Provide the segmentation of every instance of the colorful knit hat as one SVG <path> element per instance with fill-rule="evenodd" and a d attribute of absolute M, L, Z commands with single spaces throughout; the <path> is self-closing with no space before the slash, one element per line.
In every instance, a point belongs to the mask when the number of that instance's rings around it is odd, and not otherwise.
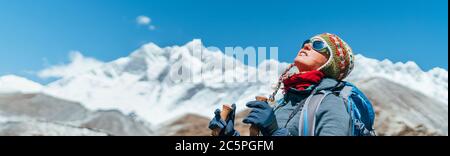
<path fill-rule="evenodd" d="M 319 40 L 324 41 L 327 45 L 329 56 L 328 61 L 321 67 L 318 69 L 326 75 L 324 76 L 333 78 L 337 80 L 341 80 L 348 76 L 352 70 L 354 66 L 354 58 L 351 47 L 343 40 L 336 35 L 328 33 L 317 35 L 311 38 L 311 40 Z"/>

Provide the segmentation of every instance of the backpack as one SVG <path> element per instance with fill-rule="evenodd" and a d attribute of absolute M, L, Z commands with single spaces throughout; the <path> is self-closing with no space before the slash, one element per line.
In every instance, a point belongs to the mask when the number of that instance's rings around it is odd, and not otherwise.
<path fill-rule="evenodd" d="M 357 87 L 352 84 L 344 81 L 340 83 L 339 87 L 336 87 L 330 90 L 322 90 L 312 94 L 307 98 L 304 105 L 300 115 L 299 128 L 299 132 L 300 136 L 314 136 L 315 130 L 315 126 L 316 120 L 315 115 L 320 105 L 325 97 L 330 94 L 334 94 L 342 98 L 346 106 L 347 111 L 350 116 L 350 125 L 349 136 L 376 136 L 373 126 L 374 125 L 375 113 L 371 103 L 368 99 Z"/>

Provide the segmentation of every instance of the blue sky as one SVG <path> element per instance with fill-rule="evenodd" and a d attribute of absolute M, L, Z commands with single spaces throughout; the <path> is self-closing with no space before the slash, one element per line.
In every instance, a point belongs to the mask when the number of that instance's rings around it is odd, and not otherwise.
<path fill-rule="evenodd" d="M 281 61 L 291 61 L 298 51 L 300 43 L 315 34 L 326 32 L 336 33 L 349 43 L 355 52 L 372 58 L 381 59 L 387 58 L 395 62 L 413 60 L 425 71 L 437 66 L 448 70 L 448 0 L 414 0 L 396 1 L 388 0 L 366 1 L 357 0 L 341 1 L 332 0 L 310 1 L 289 1 L 285 0 L 263 1 L 252 0 L 243 2 L 236 0 L 211 2 L 207 0 L 189 1 L 163 0 L 159 1 L 141 0 L 23 0 L 0 0 L 0 75 L 13 74 L 27 77 L 40 82 L 32 73 L 54 64 L 68 63 L 68 51 L 77 50 L 88 56 L 104 61 L 109 61 L 125 56 L 145 43 L 154 42 L 160 46 L 181 45 L 195 38 L 200 38 L 206 46 L 216 46 L 220 48 L 228 46 L 279 46 L 279 57 Z M 151 31 L 146 27 L 136 24 L 136 17 L 142 15 L 149 16 L 156 29 Z"/>

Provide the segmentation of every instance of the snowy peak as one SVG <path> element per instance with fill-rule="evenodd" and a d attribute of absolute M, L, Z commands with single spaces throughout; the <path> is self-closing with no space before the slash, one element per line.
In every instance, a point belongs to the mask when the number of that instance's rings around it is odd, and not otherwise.
<path fill-rule="evenodd" d="M 194 39 L 193 41 L 189 42 L 183 46 L 171 46 L 163 48 L 160 47 L 154 43 L 149 43 L 142 46 L 137 50 L 131 53 L 132 54 L 128 57 L 130 58 L 139 59 L 146 59 L 150 61 L 158 60 L 159 59 L 164 58 L 169 59 L 174 56 L 171 55 L 178 55 L 183 54 L 192 56 L 195 48 L 204 48 L 202 42 L 198 39 Z"/>
<path fill-rule="evenodd" d="M 188 73 L 187 77 L 201 76 L 205 76 L 205 84 L 209 81 L 208 77 L 219 77 L 220 72 L 226 76 L 231 76 L 235 79 L 240 79 L 250 72 L 255 73 L 256 68 L 247 66 L 234 58 L 226 55 L 218 49 L 207 49 L 198 38 L 182 46 L 171 46 L 162 48 L 153 43 L 146 44 L 137 50 L 132 52 L 130 56 L 122 58 L 107 64 L 103 69 L 114 69 L 114 72 L 120 75 L 124 73 L 146 77 L 142 80 L 157 80 L 161 82 L 167 82 L 167 77 L 177 73 L 180 67 Z M 226 69 L 231 69 L 236 70 L 236 72 L 228 70 Z M 223 63 L 219 66 L 217 65 L 221 62 Z M 226 62 L 232 62 L 231 64 Z"/>
<path fill-rule="evenodd" d="M 437 68 L 434 68 L 427 72 L 427 74 L 434 78 L 435 80 L 444 82 L 448 82 L 448 71 L 444 69 L 436 67 Z"/>
<path fill-rule="evenodd" d="M 39 84 L 25 78 L 14 75 L 8 75 L 0 77 L 0 93 L 14 93 L 18 92 L 23 93 L 34 93 L 39 92 L 42 90 L 43 86 Z"/>
<path fill-rule="evenodd" d="M 215 107 L 220 104 L 239 101 L 241 103 L 253 99 L 255 93 L 266 95 L 270 91 L 270 85 L 263 85 L 254 83 L 250 84 L 245 81 L 247 73 L 256 71 L 256 67 L 249 67 L 237 61 L 232 57 L 227 56 L 219 50 L 211 50 L 204 47 L 200 40 L 195 40 L 183 46 L 174 46 L 161 48 L 152 43 L 143 46 L 128 56 L 113 61 L 78 75 L 61 79 L 48 85 L 45 90 L 46 94 L 61 98 L 80 102 L 90 109 L 118 109 L 125 113 L 135 113 L 156 124 L 180 115 L 191 112 L 206 116 L 211 114 Z M 172 75 L 178 73 L 180 67 L 188 71 L 189 75 L 180 77 L 184 79 L 199 76 L 200 81 L 189 80 L 177 82 Z M 244 81 L 229 83 L 218 80 L 221 78 L 239 80 Z M 267 61 L 267 64 L 278 64 L 277 60 Z M 226 67 L 231 65 L 235 71 L 229 71 Z M 236 62 L 231 64 L 223 63 L 228 60 Z M 214 67 L 221 61 L 223 66 Z M 239 105 L 240 110 L 244 109 L 245 105 Z M 279 75 L 275 73 L 270 75 Z"/>
<path fill-rule="evenodd" d="M 423 93 L 440 101 L 444 103 L 448 103 L 448 71 L 441 68 L 435 68 L 427 72 L 422 71 L 418 65 L 415 62 L 409 61 L 405 63 L 400 62 L 394 63 L 387 59 L 380 61 L 375 59 L 367 58 L 360 54 L 355 56 L 355 68 L 349 76 L 347 80 L 355 82 L 356 81 L 365 79 L 373 77 L 381 77 L 395 82 L 412 89 Z"/>

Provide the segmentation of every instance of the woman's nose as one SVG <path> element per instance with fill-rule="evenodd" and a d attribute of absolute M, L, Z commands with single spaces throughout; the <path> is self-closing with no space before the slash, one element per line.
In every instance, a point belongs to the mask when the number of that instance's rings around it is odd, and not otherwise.
<path fill-rule="evenodd" d="M 310 43 L 308 43 L 304 45 L 303 49 L 307 50 L 311 50 L 312 46 Z"/>

